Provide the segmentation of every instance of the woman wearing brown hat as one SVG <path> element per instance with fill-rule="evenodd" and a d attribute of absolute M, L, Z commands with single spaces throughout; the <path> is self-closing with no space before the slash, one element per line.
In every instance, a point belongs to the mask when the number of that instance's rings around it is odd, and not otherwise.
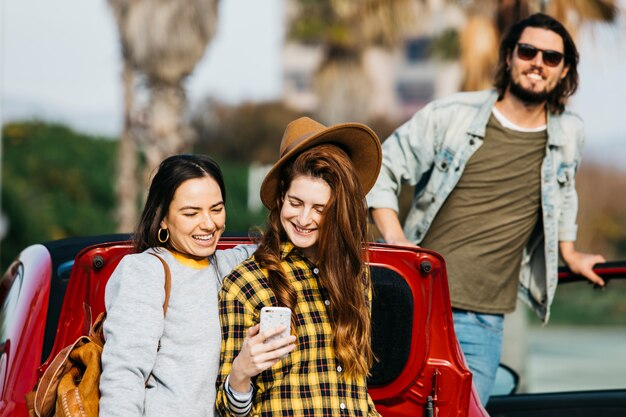
<path fill-rule="evenodd" d="M 378 416 L 367 390 L 366 379 L 373 360 L 370 342 L 370 316 L 371 282 L 363 257 L 366 241 L 367 213 L 364 197 L 375 181 L 381 166 L 380 141 L 368 127 L 354 123 L 326 127 L 308 118 L 300 118 L 288 125 L 281 143 L 280 158 L 266 177 L 261 188 L 261 200 L 270 211 L 268 224 L 255 255 L 235 269 L 225 280 L 220 295 L 220 316 L 223 334 L 220 372 L 218 376 L 217 408 L 222 415 L 294 415 L 299 416 L 361 415 Z M 290 308 L 292 335 L 279 339 L 266 340 L 285 331 L 284 326 L 259 333 L 259 314 L 263 306 L 281 306 Z"/>

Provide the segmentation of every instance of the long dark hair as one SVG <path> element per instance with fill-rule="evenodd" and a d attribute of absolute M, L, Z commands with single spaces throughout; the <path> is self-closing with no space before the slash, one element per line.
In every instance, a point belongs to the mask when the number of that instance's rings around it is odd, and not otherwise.
<path fill-rule="evenodd" d="M 562 38 L 564 46 L 564 65 L 569 68 L 568 72 L 549 95 L 546 104 L 549 112 L 555 114 L 563 113 L 568 98 L 576 92 L 579 84 L 579 76 L 577 70 L 579 55 L 575 43 L 565 27 L 559 21 L 545 14 L 536 13 L 510 26 L 501 39 L 499 50 L 499 58 L 496 70 L 494 85 L 499 95 L 499 99 L 502 99 L 510 83 L 510 70 L 507 65 L 506 59 L 510 58 L 523 32 L 527 27 L 540 28 L 555 32 Z"/>
<path fill-rule="evenodd" d="M 162 161 L 151 183 L 147 199 L 138 225 L 133 237 L 135 251 L 140 252 L 152 247 L 168 247 L 169 241 L 165 243 L 160 243 L 157 237 L 161 222 L 168 212 L 170 204 L 176 191 L 182 183 L 190 179 L 200 178 L 208 176 L 215 180 L 219 185 L 223 201 L 226 202 L 226 191 L 222 173 L 217 163 L 208 156 L 183 154 L 169 157 Z"/>
<path fill-rule="evenodd" d="M 280 244 L 288 239 L 280 221 L 280 217 L 285 195 L 295 177 L 308 176 L 324 180 L 332 190 L 331 196 L 325 207 L 319 229 L 317 265 L 320 270 L 319 278 L 321 284 L 328 292 L 330 300 L 329 315 L 333 332 L 335 351 L 348 376 L 367 376 L 373 360 L 370 339 L 370 315 L 366 295 L 371 288 L 371 280 L 363 259 L 367 233 L 367 210 L 361 185 L 348 155 L 340 147 L 325 143 L 305 151 L 282 169 L 276 203 L 269 213 L 269 222 L 254 256 L 260 266 L 267 269 L 270 285 L 280 305 L 295 308 L 298 296 L 281 267 Z"/>

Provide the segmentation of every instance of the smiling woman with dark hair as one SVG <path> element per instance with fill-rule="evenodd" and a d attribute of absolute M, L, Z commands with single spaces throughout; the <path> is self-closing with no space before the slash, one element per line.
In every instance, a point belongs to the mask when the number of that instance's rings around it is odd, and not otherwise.
<path fill-rule="evenodd" d="M 152 182 L 141 220 L 134 236 L 135 254 L 125 256 L 111 276 L 106 288 L 105 301 L 107 316 L 104 326 L 106 341 L 102 355 L 100 416 L 169 416 L 176 415 L 210 417 L 215 415 L 214 399 L 216 394 L 214 382 L 218 370 L 221 335 L 218 317 L 217 296 L 223 276 L 252 253 L 254 246 L 243 246 L 228 250 L 215 250 L 225 227 L 225 186 L 220 169 L 213 160 L 205 156 L 177 155 L 163 160 Z M 166 262 L 171 272 L 171 289 L 167 312 L 164 317 L 164 266 L 154 255 L 158 255 Z"/>

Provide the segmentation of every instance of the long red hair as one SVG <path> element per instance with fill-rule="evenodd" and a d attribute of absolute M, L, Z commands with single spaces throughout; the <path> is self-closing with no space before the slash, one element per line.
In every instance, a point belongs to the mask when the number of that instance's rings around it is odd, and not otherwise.
<path fill-rule="evenodd" d="M 283 199 L 293 179 L 299 176 L 308 176 L 324 180 L 332 190 L 331 196 L 325 207 L 319 229 L 318 255 L 317 266 L 320 270 L 319 279 L 322 285 L 328 292 L 331 303 L 328 310 L 334 337 L 333 342 L 337 356 L 348 376 L 368 376 L 374 357 L 371 346 L 370 308 L 367 295 L 371 288 L 371 279 L 364 261 L 367 233 L 367 209 L 362 188 L 351 161 L 347 154 L 340 147 L 330 144 L 324 144 L 305 151 L 284 168 L 281 174 L 278 196 L 274 208 L 270 210 L 268 225 L 260 240 L 260 245 L 255 254 L 256 261 L 268 271 L 270 285 L 280 305 L 295 309 L 297 301 L 297 295 L 281 267 L 280 244 L 287 239 L 280 221 Z"/>

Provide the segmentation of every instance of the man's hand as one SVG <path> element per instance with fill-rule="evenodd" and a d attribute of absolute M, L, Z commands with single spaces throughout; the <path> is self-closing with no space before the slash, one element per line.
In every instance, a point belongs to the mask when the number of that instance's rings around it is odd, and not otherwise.
<path fill-rule="evenodd" d="M 418 246 L 406 238 L 403 231 L 397 214 L 395 210 L 388 208 L 377 208 L 375 209 L 371 209 L 372 218 L 386 243 L 401 246 L 409 246 L 413 247 Z"/>
<path fill-rule="evenodd" d="M 592 270 L 595 264 L 607 262 L 602 255 L 596 254 L 589 254 L 576 251 L 574 247 L 574 242 L 560 242 L 559 246 L 563 259 L 571 271 L 576 274 L 582 275 L 595 284 L 603 287 L 605 284 L 604 280 Z"/>
<path fill-rule="evenodd" d="M 406 246 L 414 247 L 418 246 L 414 243 L 410 241 L 403 235 L 396 238 L 385 239 L 385 243 L 393 245 L 402 246 Z"/>

